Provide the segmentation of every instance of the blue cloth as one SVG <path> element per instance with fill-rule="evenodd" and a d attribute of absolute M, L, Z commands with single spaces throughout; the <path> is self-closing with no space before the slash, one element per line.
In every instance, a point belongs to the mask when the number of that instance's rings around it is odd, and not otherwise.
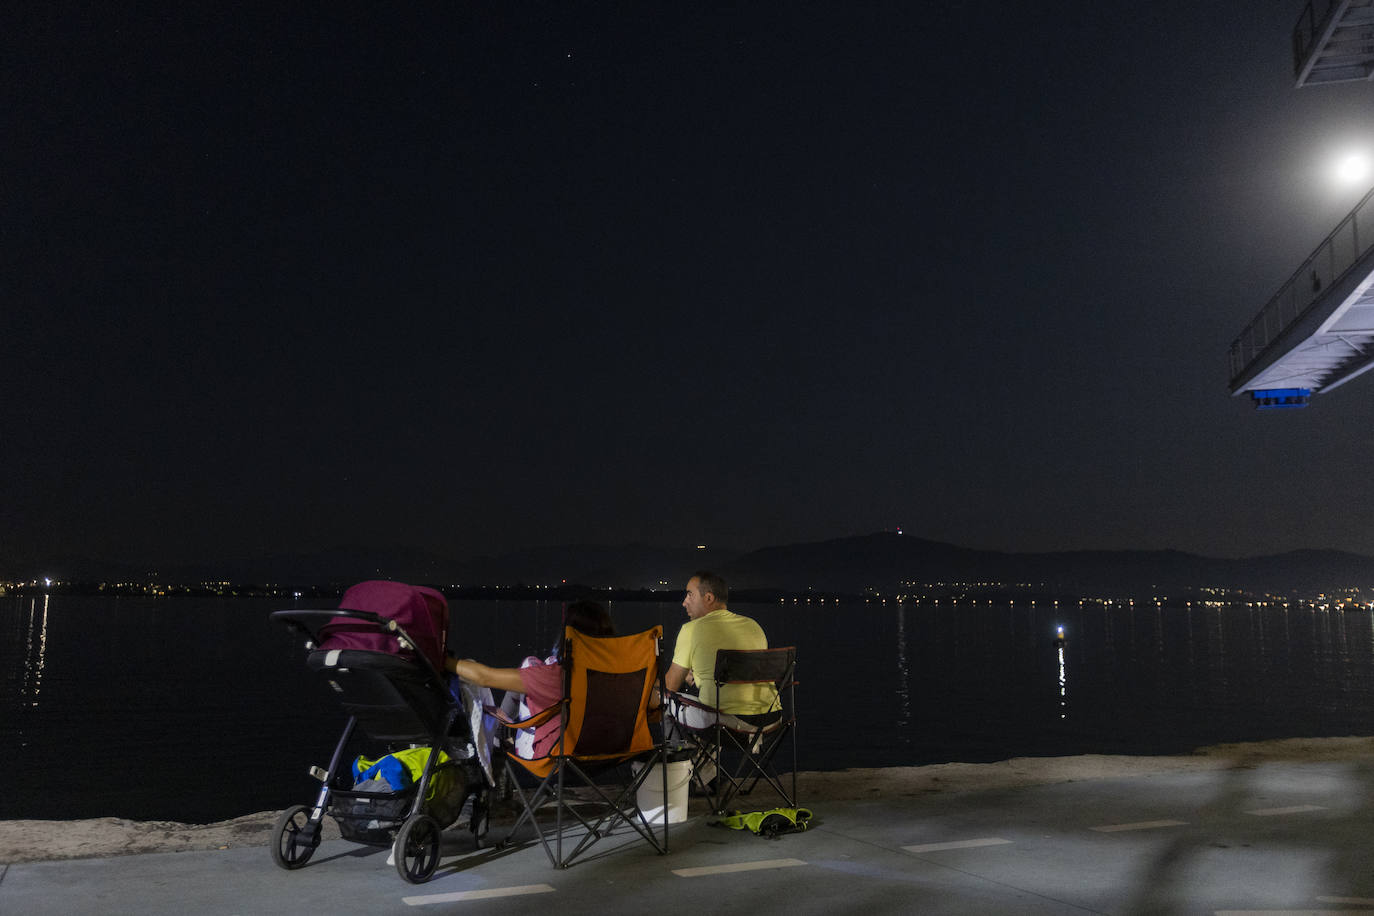
<path fill-rule="evenodd" d="M 413 781 L 408 768 L 394 756 L 388 755 L 373 763 L 359 756 L 354 762 L 355 784 L 374 779 L 383 779 L 391 786 L 393 791 L 401 791 L 410 786 Z M 365 763 L 371 765 L 364 769 Z"/>

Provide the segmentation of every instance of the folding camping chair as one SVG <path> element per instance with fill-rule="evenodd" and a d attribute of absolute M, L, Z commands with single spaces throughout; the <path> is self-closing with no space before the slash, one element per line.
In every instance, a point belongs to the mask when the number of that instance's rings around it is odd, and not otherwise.
<path fill-rule="evenodd" d="M 703 728 L 692 728 L 678 723 L 677 729 L 694 747 L 693 782 L 700 794 L 708 796 L 713 811 L 721 815 L 736 796 L 749 795 L 761 779 L 767 782 L 789 807 L 796 807 L 795 646 L 760 650 L 718 650 L 713 676 L 718 699 L 726 687 L 737 685 L 771 685 L 776 694 L 775 709 L 758 715 L 734 715 L 727 709 L 706 706 L 685 694 L 672 694 L 673 701 L 681 705 L 698 707 L 714 718 Z M 774 759 L 789 737 L 791 746 L 790 792 L 774 765 Z M 714 785 L 700 777 L 710 763 L 715 765 Z"/>
<path fill-rule="evenodd" d="M 560 660 L 564 675 L 564 693 L 562 701 L 521 722 L 510 722 L 496 710 L 489 710 L 511 729 L 533 727 L 555 716 L 562 716 L 561 735 L 547 756 L 531 760 L 518 756 L 510 745 L 505 748 L 505 767 L 524 810 L 503 845 L 508 844 L 525 822 L 531 824 L 552 865 L 563 869 L 600 839 L 610 835 L 623 820 L 662 855 L 668 850 L 667 775 L 665 745 L 654 738 L 649 727 L 650 703 L 655 685 L 661 686 L 658 658 L 662 626 L 629 636 L 593 637 L 567 626 Z M 638 804 L 637 793 L 651 773 L 663 781 L 664 810 L 661 841 Z M 552 849 L 535 812 L 549 801 L 554 804 L 554 845 Z M 575 829 L 578 823 L 586 831 L 570 854 L 563 855 L 564 828 Z M 528 795 L 516 778 L 517 766 L 541 781 Z M 595 779 L 610 774 L 622 777 L 609 795 Z M 581 808 L 595 809 L 586 815 Z"/>

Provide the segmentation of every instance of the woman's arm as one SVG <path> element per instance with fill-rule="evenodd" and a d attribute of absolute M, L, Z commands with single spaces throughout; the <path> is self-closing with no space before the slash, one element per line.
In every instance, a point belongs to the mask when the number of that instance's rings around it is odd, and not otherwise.
<path fill-rule="evenodd" d="M 477 686 L 490 687 L 523 693 L 525 689 L 518 668 L 492 668 L 471 659 L 457 659 L 449 658 L 444 661 L 446 669 L 456 674 L 463 681 Z"/>

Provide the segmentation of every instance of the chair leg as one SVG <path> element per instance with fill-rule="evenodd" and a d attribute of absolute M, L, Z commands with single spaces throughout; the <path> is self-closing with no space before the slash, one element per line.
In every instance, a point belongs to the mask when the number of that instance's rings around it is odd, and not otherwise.
<path fill-rule="evenodd" d="M 573 761 L 566 762 L 573 774 L 596 795 L 602 807 L 600 816 L 592 823 L 569 803 L 568 812 L 584 827 L 585 833 L 574 849 L 561 859 L 563 868 L 569 865 L 596 842 L 612 834 L 622 821 L 661 854 L 666 854 L 668 847 L 667 777 L 666 766 L 661 767 L 662 790 L 665 801 L 665 819 L 662 842 L 637 802 L 637 793 L 654 768 L 654 764 L 666 764 L 666 755 L 659 754 L 654 758 L 645 762 L 638 772 L 626 780 L 614 797 L 607 795 L 591 776 Z"/>
<path fill-rule="evenodd" d="M 795 787 L 791 795 L 785 790 L 777 776 L 768 769 L 778 748 L 778 743 L 774 743 L 768 748 L 764 757 L 753 763 L 754 770 L 749 778 L 748 786 L 744 789 L 742 794 L 748 794 L 752 792 L 761 778 L 765 780 L 789 806 L 794 806 Z M 792 776 L 795 782 L 795 766 Z"/>
<path fill-rule="evenodd" d="M 666 767 L 662 775 L 665 804 L 664 836 L 661 843 L 655 834 L 654 829 L 635 800 L 638 790 L 652 770 L 654 761 L 650 761 L 632 778 L 624 785 L 614 799 L 607 795 L 584 773 L 574 767 L 577 774 L 600 798 L 605 807 L 600 818 L 593 824 L 584 819 L 576 811 L 572 812 L 584 826 L 587 831 L 572 852 L 568 854 L 566 862 L 570 863 L 595 842 L 613 833 L 617 825 L 623 821 L 661 854 L 667 853 L 667 782 Z M 627 806 L 634 810 L 626 811 Z"/>
<path fill-rule="evenodd" d="M 527 796 L 513 772 L 508 770 L 507 774 L 517 796 L 520 800 L 523 810 L 504 840 L 499 844 L 502 849 L 511 845 L 517 832 L 525 823 L 529 823 L 552 865 L 558 867 L 558 860 L 545 837 L 535 811 L 549 796 L 549 783 L 554 774 L 546 778 Z M 505 765 L 510 768 L 508 760 Z"/>
<path fill-rule="evenodd" d="M 503 848 L 512 844 L 515 835 L 527 822 L 531 825 L 552 866 L 556 868 L 567 868 L 586 850 L 599 840 L 611 835 L 623 821 L 662 855 L 668 851 L 668 779 L 665 754 L 659 753 L 611 794 L 607 794 L 584 768 L 572 759 L 564 759 L 534 790 L 527 792 L 511 772 L 511 783 L 520 800 L 523 810 L 507 837 L 499 844 Z M 637 793 L 654 768 L 659 763 L 664 803 L 664 825 L 661 839 L 637 802 Z M 594 801 L 600 808 L 599 813 L 585 816 L 571 798 L 573 782 L 585 785 L 596 797 Z M 556 835 L 550 841 L 540 823 L 535 810 L 550 801 L 555 805 L 553 824 Z M 574 826 L 574 820 L 586 831 L 570 849 L 564 849 L 564 831 Z"/>
<path fill-rule="evenodd" d="M 556 821 L 557 868 L 567 868 L 567 862 L 563 859 L 562 844 L 563 831 L 564 789 L 564 767 L 560 765 L 557 769 L 557 801 L 555 813 Z"/>
<path fill-rule="evenodd" d="M 739 753 L 739 764 L 731 773 L 725 774 L 728 780 L 722 784 L 719 807 L 724 809 L 736 796 L 750 795 L 762 778 L 788 806 L 796 806 L 796 777 L 795 750 L 793 754 L 792 784 L 790 793 L 783 784 L 780 777 L 771 769 L 774 758 L 791 730 L 792 726 L 785 726 L 786 732 L 768 738 L 761 730 L 743 738 L 731 732 L 732 755 Z M 795 748 L 795 734 L 793 740 Z"/>

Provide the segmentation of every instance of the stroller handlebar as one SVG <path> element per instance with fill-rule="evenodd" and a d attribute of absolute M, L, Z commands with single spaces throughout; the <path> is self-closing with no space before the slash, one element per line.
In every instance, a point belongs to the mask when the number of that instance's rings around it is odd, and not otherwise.
<path fill-rule="evenodd" d="M 384 632 L 393 634 L 402 647 L 415 653 L 417 657 L 442 682 L 442 673 L 396 620 L 373 612 L 344 609 L 320 610 L 292 610 L 273 611 L 269 618 L 283 624 L 293 631 L 306 637 L 308 649 L 319 643 L 323 629 L 332 622 L 337 622 L 338 618 L 351 618 L 374 625 Z"/>
<path fill-rule="evenodd" d="M 286 625 L 302 629 L 315 634 L 320 628 L 339 617 L 354 618 L 393 630 L 397 628 L 395 621 L 372 612 L 342 609 L 322 610 L 291 610 L 272 611 L 270 618 Z"/>
<path fill-rule="evenodd" d="M 326 610 L 291 610 L 273 611 L 269 618 L 283 624 L 296 633 L 305 637 L 312 643 L 320 642 L 324 628 L 332 622 L 337 623 L 339 618 L 352 618 L 363 624 L 372 624 L 380 630 L 396 634 L 407 643 L 411 642 L 408 637 L 394 620 L 372 612 L 342 609 Z"/>

